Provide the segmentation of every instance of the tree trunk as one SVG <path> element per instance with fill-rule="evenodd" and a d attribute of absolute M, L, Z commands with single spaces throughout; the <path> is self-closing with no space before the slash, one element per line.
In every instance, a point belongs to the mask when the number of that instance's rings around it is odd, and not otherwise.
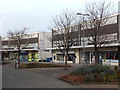
<path fill-rule="evenodd" d="M 95 65 L 98 65 L 98 50 L 96 46 L 95 49 Z"/>
<path fill-rule="evenodd" d="M 16 58 L 17 60 L 15 62 L 15 69 L 19 69 L 20 59 L 20 50 L 18 50 L 18 58 Z"/>
<path fill-rule="evenodd" d="M 10 52 L 8 52 L 8 55 L 9 63 L 11 63 L 10 56 Z"/>
<path fill-rule="evenodd" d="M 19 69 L 20 61 L 20 49 L 18 52 L 18 67 Z"/>
<path fill-rule="evenodd" d="M 67 70 L 67 58 L 68 56 L 66 52 L 65 57 L 65 70 Z"/>

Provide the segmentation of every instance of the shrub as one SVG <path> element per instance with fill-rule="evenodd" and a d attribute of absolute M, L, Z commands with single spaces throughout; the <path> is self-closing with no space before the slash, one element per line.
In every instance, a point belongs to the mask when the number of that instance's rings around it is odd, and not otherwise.
<path fill-rule="evenodd" d="M 103 72 L 106 72 L 106 74 L 115 74 L 115 71 L 110 68 L 111 67 L 100 65 L 91 65 L 89 66 L 82 66 L 75 69 L 71 74 L 81 75 L 81 74 L 85 75 L 84 74 L 97 73 L 101 74 L 99 73 Z"/>
<path fill-rule="evenodd" d="M 115 65 L 114 70 L 118 71 L 118 66 L 116 66 Z"/>
<path fill-rule="evenodd" d="M 118 82 L 118 74 L 113 74 L 115 75 L 109 75 L 107 76 L 107 80 L 111 82 Z"/>
<path fill-rule="evenodd" d="M 115 71 L 111 69 L 108 69 L 104 71 L 107 75 L 113 75 L 117 73 Z"/>
<path fill-rule="evenodd" d="M 103 82 L 104 81 L 104 77 L 100 75 L 97 74 L 95 78 L 95 81 L 99 82 Z"/>
<path fill-rule="evenodd" d="M 106 81 L 106 73 L 104 72 L 99 73 L 101 74 L 96 73 L 95 76 L 95 81 L 101 82 Z"/>
<path fill-rule="evenodd" d="M 110 69 L 110 67 L 101 65 L 93 65 L 89 67 L 92 68 L 92 72 L 96 73 L 100 73 L 106 71 Z"/>
<path fill-rule="evenodd" d="M 71 71 L 71 74 L 76 75 L 81 75 L 90 74 L 92 71 L 91 67 L 90 69 L 89 66 L 84 66 L 76 68 L 72 73 Z"/>
<path fill-rule="evenodd" d="M 76 75 L 85 75 L 87 81 L 96 81 L 100 82 L 107 81 L 117 81 L 118 79 L 117 75 L 118 75 L 116 71 L 112 69 L 108 66 L 98 65 L 92 65 L 88 66 L 82 66 L 77 68 L 72 72 L 71 73 L 71 74 Z"/>
<path fill-rule="evenodd" d="M 95 80 L 95 78 L 94 74 L 90 74 L 86 75 L 86 81 L 90 81 L 91 82 Z"/>

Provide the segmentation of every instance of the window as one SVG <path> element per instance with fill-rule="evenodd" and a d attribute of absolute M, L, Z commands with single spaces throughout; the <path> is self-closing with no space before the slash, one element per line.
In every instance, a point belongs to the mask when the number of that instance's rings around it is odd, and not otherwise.
<path fill-rule="evenodd" d="M 118 60 L 118 53 L 116 52 L 100 52 L 99 54 L 99 58 L 100 57 L 103 59 L 109 59 L 114 60 Z"/>

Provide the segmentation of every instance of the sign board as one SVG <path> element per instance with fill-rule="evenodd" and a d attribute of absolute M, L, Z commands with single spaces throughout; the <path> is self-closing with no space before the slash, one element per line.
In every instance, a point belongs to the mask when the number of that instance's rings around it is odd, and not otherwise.
<path fill-rule="evenodd" d="M 81 62 L 84 62 L 85 60 L 85 58 L 83 57 L 81 57 Z"/>
<path fill-rule="evenodd" d="M 93 56 L 92 59 L 92 63 L 95 63 L 95 56 Z"/>
<path fill-rule="evenodd" d="M 103 66 L 104 65 L 111 65 L 111 60 L 109 59 L 102 59 Z"/>

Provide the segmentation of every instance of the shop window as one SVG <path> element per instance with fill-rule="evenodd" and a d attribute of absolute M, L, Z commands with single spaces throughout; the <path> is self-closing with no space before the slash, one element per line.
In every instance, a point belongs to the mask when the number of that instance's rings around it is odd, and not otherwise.
<path fill-rule="evenodd" d="M 115 60 L 116 60 L 120 59 L 117 57 L 119 57 L 117 52 L 115 55 Z"/>
<path fill-rule="evenodd" d="M 74 54 L 72 55 L 68 55 L 68 61 L 74 61 L 76 57 Z"/>
<path fill-rule="evenodd" d="M 64 56 L 60 54 L 57 55 L 57 60 L 60 61 L 64 61 Z"/>
<path fill-rule="evenodd" d="M 108 51 L 106 54 L 106 59 L 110 59 L 110 53 Z"/>
<path fill-rule="evenodd" d="M 106 59 L 108 59 L 117 60 L 118 58 L 118 53 L 116 52 L 107 52 L 106 55 Z"/>

